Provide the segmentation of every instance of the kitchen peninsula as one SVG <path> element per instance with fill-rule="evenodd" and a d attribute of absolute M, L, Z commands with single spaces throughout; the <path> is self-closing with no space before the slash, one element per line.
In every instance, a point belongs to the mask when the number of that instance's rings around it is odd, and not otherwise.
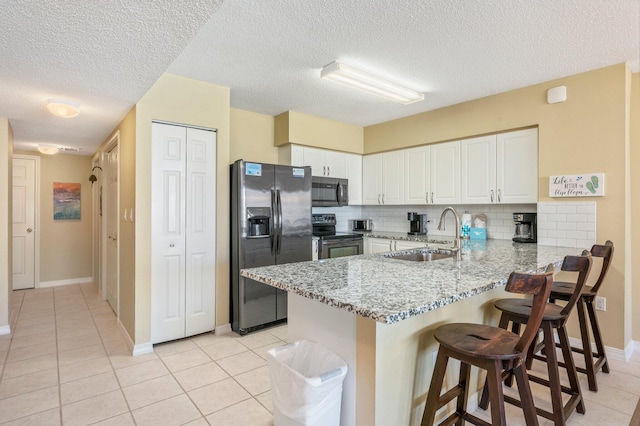
<path fill-rule="evenodd" d="M 489 240 L 485 241 L 463 241 L 461 262 L 448 258 L 427 262 L 416 262 L 392 258 L 407 252 L 364 255 L 241 270 L 242 275 L 289 292 L 289 341 L 304 338 L 320 343 L 341 355 L 349 365 L 349 371 L 344 384 L 341 425 L 388 425 L 392 424 L 419 425 L 429 385 L 437 343 L 433 337 L 434 328 L 444 323 L 455 322 L 497 323 L 497 313 L 493 307 L 493 300 L 504 296 L 503 287 L 511 271 L 531 272 L 541 270 L 550 262 L 559 267 L 564 256 L 578 254 L 582 249 L 514 243 L 510 241 Z M 477 370 L 472 373 L 472 381 L 478 381 Z"/>

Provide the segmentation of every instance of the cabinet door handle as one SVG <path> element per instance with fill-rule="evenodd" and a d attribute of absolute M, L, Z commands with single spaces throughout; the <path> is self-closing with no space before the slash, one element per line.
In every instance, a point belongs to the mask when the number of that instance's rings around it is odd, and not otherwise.
<path fill-rule="evenodd" d="M 498 189 L 497 194 L 497 199 L 498 203 L 501 203 L 501 191 L 502 190 Z"/>
<path fill-rule="evenodd" d="M 326 176 L 326 166 L 323 166 L 323 176 Z"/>
<path fill-rule="evenodd" d="M 379 193 L 378 196 L 378 204 L 381 204 L 380 195 Z"/>
<path fill-rule="evenodd" d="M 394 250 L 397 250 L 397 241 L 394 241 Z"/>
<path fill-rule="evenodd" d="M 491 190 L 490 193 L 490 198 L 492 204 L 494 201 L 494 190 Z"/>
<path fill-rule="evenodd" d="M 327 166 L 327 176 L 330 176 L 330 166 Z"/>
<path fill-rule="evenodd" d="M 393 242 L 391 239 L 390 244 L 390 249 L 388 250 L 393 251 Z"/>
<path fill-rule="evenodd" d="M 385 203 L 384 198 L 384 194 L 382 194 L 382 204 L 384 204 Z"/>
<path fill-rule="evenodd" d="M 425 194 L 425 201 L 428 205 L 429 201 L 429 195 L 427 191 Z"/>
<path fill-rule="evenodd" d="M 431 192 L 431 204 L 432 204 L 434 203 L 434 199 L 433 192 Z"/>

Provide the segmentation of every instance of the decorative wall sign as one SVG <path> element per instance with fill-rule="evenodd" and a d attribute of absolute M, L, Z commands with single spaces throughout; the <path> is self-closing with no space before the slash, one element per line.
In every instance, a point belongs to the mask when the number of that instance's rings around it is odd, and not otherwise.
<path fill-rule="evenodd" d="M 81 220 L 81 183 L 69 183 L 53 182 L 54 220 Z"/>
<path fill-rule="evenodd" d="M 549 178 L 549 197 L 584 197 L 605 196 L 604 185 L 604 173 L 588 173 L 590 174 L 551 176 Z"/>

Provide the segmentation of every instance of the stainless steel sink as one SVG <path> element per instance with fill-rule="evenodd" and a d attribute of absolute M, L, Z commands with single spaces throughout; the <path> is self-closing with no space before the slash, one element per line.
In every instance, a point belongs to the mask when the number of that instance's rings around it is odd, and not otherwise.
<path fill-rule="evenodd" d="M 389 254 L 385 256 L 391 259 L 405 260 L 409 261 L 422 262 L 432 261 L 442 259 L 455 257 L 456 252 L 452 250 L 448 250 L 446 251 L 425 251 L 394 255 L 395 254 Z"/>

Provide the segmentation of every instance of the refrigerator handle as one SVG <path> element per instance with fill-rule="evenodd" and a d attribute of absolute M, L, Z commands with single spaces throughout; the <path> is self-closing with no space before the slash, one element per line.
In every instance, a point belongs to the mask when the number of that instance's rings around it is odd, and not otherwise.
<path fill-rule="evenodd" d="M 280 190 L 276 190 L 276 201 L 278 213 L 277 226 L 277 232 L 276 253 L 278 254 L 280 253 L 282 236 L 282 210 L 281 197 Z"/>
<path fill-rule="evenodd" d="M 271 253 L 275 255 L 275 242 L 277 229 L 277 225 L 276 221 L 277 219 L 276 204 L 275 190 L 273 188 L 271 191 L 271 213 L 270 228 L 269 233 L 270 237 Z"/>

